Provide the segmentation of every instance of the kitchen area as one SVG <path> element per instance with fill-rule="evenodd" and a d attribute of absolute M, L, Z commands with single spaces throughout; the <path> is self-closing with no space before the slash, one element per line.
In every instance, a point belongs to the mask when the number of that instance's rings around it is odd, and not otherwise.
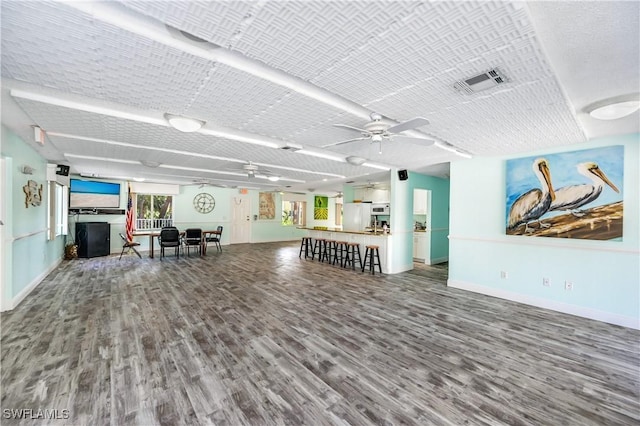
<path fill-rule="evenodd" d="M 416 174 L 411 175 L 415 181 L 406 182 L 396 178 L 393 172 L 389 183 L 368 184 L 361 187 L 344 187 L 344 202 L 341 206 L 341 222 L 334 227 L 314 226 L 307 228 L 311 238 L 322 238 L 359 243 L 362 254 L 366 245 L 379 245 L 383 273 L 397 273 L 410 270 L 417 264 L 432 265 L 448 261 L 449 210 L 448 185 L 447 180 Z"/>

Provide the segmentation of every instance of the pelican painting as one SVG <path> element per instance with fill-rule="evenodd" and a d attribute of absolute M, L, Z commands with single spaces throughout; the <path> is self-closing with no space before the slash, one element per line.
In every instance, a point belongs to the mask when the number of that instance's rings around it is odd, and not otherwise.
<path fill-rule="evenodd" d="M 529 237 L 543 237 L 619 241 L 623 239 L 624 145 L 607 145 L 599 147 L 573 151 L 563 151 L 534 156 L 514 158 L 506 161 L 505 177 L 506 201 L 504 206 L 505 230 L 506 235 L 523 235 Z"/>
<path fill-rule="evenodd" d="M 550 209 L 551 211 L 564 210 L 571 212 L 575 217 L 581 217 L 585 215 L 584 211 L 578 209 L 579 208 L 594 201 L 600 196 L 605 184 L 611 187 L 617 194 L 621 191 L 613 184 L 595 162 L 585 162 L 577 165 L 578 172 L 592 181 L 592 184 L 581 184 L 565 186 L 555 191 L 556 197 L 552 203 Z"/>
<path fill-rule="evenodd" d="M 511 206 L 508 216 L 508 229 L 514 229 L 525 223 L 525 233 L 534 231 L 529 226 L 529 222 L 538 221 L 540 228 L 549 227 L 549 224 L 543 224 L 540 219 L 549 209 L 555 197 L 548 162 L 545 158 L 537 158 L 533 163 L 533 171 L 540 183 L 541 188 L 535 188 L 531 189 L 519 196 Z"/>

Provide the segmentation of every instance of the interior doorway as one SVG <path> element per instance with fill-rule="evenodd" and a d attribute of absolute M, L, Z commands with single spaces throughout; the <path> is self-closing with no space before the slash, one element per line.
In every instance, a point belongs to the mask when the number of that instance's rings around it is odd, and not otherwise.
<path fill-rule="evenodd" d="M 230 244 L 250 243 L 251 222 L 250 220 L 251 208 L 251 201 L 249 197 L 237 195 L 231 198 L 232 212 L 230 240 Z"/>
<path fill-rule="evenodd" d="M 432 202 L 431 204 L 432 191 L 430 190 L 415 188 L 413 196 L 413 219 L 414 225 L 413 248 L 413 254 L 414 262 L 418 262 L 429 265 L 431 264 L 431 245 L 432 223 L 431 219 L 432 211 Z"/>

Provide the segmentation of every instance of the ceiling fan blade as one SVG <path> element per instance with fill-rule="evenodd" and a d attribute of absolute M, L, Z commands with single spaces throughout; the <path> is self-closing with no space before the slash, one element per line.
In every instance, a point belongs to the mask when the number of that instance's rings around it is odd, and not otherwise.
<path fill-rule="evenodd" d="M 360 137 L 362 138 L 357 138 L 343 141 L 329 144 L 321 146 L 323 148 L 345 144 L 357 141 L 371 139 L 368 137 Z"/>
<path fill-rule="evenodd" d="M 425 118 L 421 117 L 418 117 L 411 119 L 388 128 L 387 131 L 391 133 L 399 133 L 404 131 L 413 129 L 429 124 L 429 120 Z"/>
<path fill-rule="evenodd" d="M 361 133 L 370 133 L 366 130 L 362 129 L 347 125 L 341 124 L 336 124 L 332 125 L 335 127 L 339 127 L 360 132 Z"/>

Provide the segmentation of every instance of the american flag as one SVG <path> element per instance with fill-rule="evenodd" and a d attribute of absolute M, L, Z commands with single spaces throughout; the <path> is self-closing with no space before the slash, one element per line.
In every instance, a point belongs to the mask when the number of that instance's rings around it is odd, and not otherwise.
<path fill-rule="evenodd" d="M 126 237 L 128 242 L 133 242 L 133 230 L 134 232 L 133 217 L 134 214 L 133 209 L 132 197 L 131 195 L 130 186 L 128 186 L 128 200 L 126 216 Z"/>

